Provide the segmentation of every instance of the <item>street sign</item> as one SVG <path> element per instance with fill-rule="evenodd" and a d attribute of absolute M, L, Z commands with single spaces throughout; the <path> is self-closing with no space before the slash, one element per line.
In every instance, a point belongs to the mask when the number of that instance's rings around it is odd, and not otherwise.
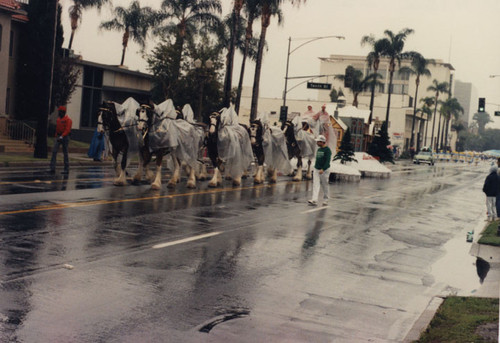
<path fill-rule="evenodd" d="M 332 84 L 326 83 L 321 83 L 307 82 L 307 88 L 310 89 L 317 89 L 330 90 L 332 86 Z"/>
<path fill-rule="evenodd" d="M 494 114 L 496 116 L 500 116 L 500 111 L 495 111 Z"/>

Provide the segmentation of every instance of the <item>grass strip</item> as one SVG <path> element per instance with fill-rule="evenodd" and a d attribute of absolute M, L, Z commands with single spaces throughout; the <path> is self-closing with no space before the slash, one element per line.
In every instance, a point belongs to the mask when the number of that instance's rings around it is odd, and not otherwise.
<path fill-rule="evenodd" d="M 480 239 L 478 241 L 479 244 L 483 244 L 496 246 L 500 246 L 500 236 L 497 236 L 497 230 L 499 223 L 499 221 L 494 221 L 488 224 L 488 225 L 481 235 Z"/>
<path fill-rule="evenodd" d="M 453 296 L 447 297 L 436 313 L 429 326 L 417 342 L 421 343 L 440 342 L 497 342 L 498 336 L 499 304 L 499 298 L 460 297 Z"/>

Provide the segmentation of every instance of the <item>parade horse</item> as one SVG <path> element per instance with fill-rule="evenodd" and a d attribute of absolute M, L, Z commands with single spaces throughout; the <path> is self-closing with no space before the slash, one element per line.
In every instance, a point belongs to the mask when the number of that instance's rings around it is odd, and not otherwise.
<path fill-rule="evenodd" d="M 303 158 L 308 159 L 308 165 L 305 178 L 309 180 L 312 179 L 312 175 L 311 162 L 314 157 L 316 142 L 315 144 L 314 135 L 301 126 L 298 131 L 296 128 L 297 124 L 292 121 L 288 120 L 282 124 L 282 129 L 286 138 L 286 142 L 288 151 L 288 155 L 290 159 L 295 158 L 297 159 L 297 171 L 292 181 L 301 181 L 303 177 L 302 173 L 303 165 Z"/>
<path fill-rule="evenodd" d="M 129 161 L 129 156 L 131 152 L 140 149 L 138 140 L 134 138 L 135 129 L 132 124 L 128 123 L 124 120 L 127 105 L 133 105 L 134 100 L 130 98 L 124 103 L 126 107 L 110 101 L 104 101 L 98 112 L 98 120 L 97 131 L 101 133 L 105 133 L 108 137 L 111 149 L 111 154 L 113 159 L 116 176 L 113 183 L 116 185 L 126 185 L 126 171 Z M 134 179 L 138 178 L 136 173 Z"/>
<path fill-rule="evenodd" d="M 230 175 L 233 181 L 233 186 L 240 186 L 242 175 L 246 172 L 252 161 L 253 157 L 252 149 L 249 135 L 246 129 L 238 123 L 238 118 L 232 106 L 228 109 L 224 109 L 219 112 L 213 112 L 209 118 L 210 120 L 207 138 L 207 151 L 215 172 L 208 186 L 215 187 L 222 185 L 222 177 L 221 172 L 226 171 L 226 176 Z"/>
<path fill-rule="evenodd" d="M 278 170 L 286 174 L 293 172 L 287 153 L 286 138 L 283 132 L 277 128 L 274 130 L 267 125 L 267 121 L 264 117 L 252 121 L 248 130 L 253 152 L 257 161 L 257 170 L 254 177 L 254 183 L 257 184 L 263 183 L 265 178 L 264 173 L 264 162 L 268 168 L 268 174 L 270 183 L 276 183 Z"/>
<path fill-rule="evenodd" d="M 197 122 L 194 118 L 194 113 L 191 106 L 189 104 L 185 104 L 180 112 L 178 109 L 177 119 L 183 119 L 192 125 L 195 130 L 195 135 L 194 139 L 198 142 L 198 148 L 197 152 L 199 164 L 199 168 L 196 168 L 196 176 L 197 180 L 203 181 L 208 179 L 208 175 L 206 165 L 203 160 L 205 156 L 207 140 L 206 141 L 207 131 L 207 126 L 205 123 L 201 123 Z"/>
<path fill-rule="evenodd" d="M 171 99 L 154 107 L 143 104 L 137 111 L 137 119 L 138 123 L 137 128 L 141 133 L 150 155 L 144 161 L 146 170 L 152 154 L 156 156 L 156 174 L 151 186 L 152 189 L 161 189 L 162 167 L 163 157 L 170 153 L 173 163 L 173 171 L 172 176 L 167 185 L 168 188 L 174 188 L 180 180 L 181 168 L 182 160 L 189 166 L 187 188 L 196 188 L 195 168 L 197 163 L 196 147 L 200 144 L 195 139 L 196 133 L 192 125 L 182 119 L 176 119 L 178 114 L 175 110 Z"/>

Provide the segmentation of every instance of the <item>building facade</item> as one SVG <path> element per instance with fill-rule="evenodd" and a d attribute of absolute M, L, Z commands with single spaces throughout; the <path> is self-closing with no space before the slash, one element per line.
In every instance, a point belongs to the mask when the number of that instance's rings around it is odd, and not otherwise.
<path fill-rule="evenodd" d="M 139 102 L 148 102 L 151 94 L 152 85 L 152 75 L 136 71 L 131 71 L 123 67 L 113 66 L 82 60 L 77 60 L 76 65 L 80 70 L 80 74 L 76 89 L 67 105 L 68 115 L 72 118 L 73 124 L 73 131 L 72 135 L 78 139 L 87 140 L 97 125 L 97 114 L 99 106 L 105 101 L 111 101 L 119 103 L 123 103 L 127 98 L 132 97 Z M 51 121 L 53 124 L 58 116 L 55 112 L 51 117 Z"/>
<path fill-rule="evenodd" d="M 415 101 L 417 101 L 417 108 L 423 106 L 419 99 L 436 96 L 433 92 L 427 91 L 433 80 L 453 84 L 453 74 L 454 68 L 448 63 L 438 60 L 433 64 L 429 64 L 428 68 L 431 72 L 431 77 L 421 77 L 417 96 L 415 100 L 416 76 L 405 73 L 398 73 L 401 67 L 410 66 L 411 60 L 404 60 L 396 69 L 393 76 L 393 85 L 389 118 L 388 132 L 392 144 L 405 150 L 409 149 L 413 114 Z M 335 79 L 333 75 L 344 75 L 348 66 L 352 66 L 356 69 L 361 71 L 364 77 L 373 72 L 368 66 L 365 56 L 331 55 L 320 59 L 320 75 L 332 75 L 325 78 L 322 82 L 331 83 L 333 88 L 337 90 L 342 90 L 347 100 L 347 104 L 352 104 L 354 97 L 349 89 L 344 87 L 343 81 Z M 389 73 L 389 59 L 382 59 L 377 72 L 383 77 L 379 80 L 383 83 L 376 88 L 372 119 L 381 121 L 385 120 L 386 116 L 390 74 Z M 438 121 L 432 121 L 427 125 L 425 115 L 417 113 L 414 133 L 418 139 L 418 146 L 430 145 L 432 140 L 436 144 Z M 369 109 L 371 92 L 367 91 L 358 95 L 358 109 Z M 318 92 L 319 101 L 329 101 L 329 94 L 322 92 Z M 443 94 L 441 100 L 445 99 L 449 94 Z M 425 130 L 425 126 L 430 126 L 430 129 Z"/>
<path fill-rule="evenodd" d="M 20 34 L 22 30 L 22 26 L 28 21 L 27 12 L 23 9 L 23 5 L 28 1 L 0 0 L 0 115 L 12 116 L 15 110 L 16 74 L 19 40 Z"/>
<path fill-rule="evenodd" d="M 472 83 L 464 82 L 455 79 L 454 90 L 453 95 L 458 101 L 464 109 L 464 113 L 460 115 L 459 121 L 460 119 L 467 127 L 471 124 L 474 115 L 477 111 L 478 94 L 477 90 Z"/>

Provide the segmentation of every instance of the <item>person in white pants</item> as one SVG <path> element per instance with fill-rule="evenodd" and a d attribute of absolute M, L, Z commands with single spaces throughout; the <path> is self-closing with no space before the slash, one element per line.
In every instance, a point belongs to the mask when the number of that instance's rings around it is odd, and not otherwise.
<path fill-rule="evenodd" d="M 320 189 L 322 190 L 323 194 L 323 205 L 327 205 L 329 197 L 329 190 L 328 185 L 330 162 L 332 158 L 332 153 L 330 149 L 327 145 L 325 136 L 319 135 L 316 139 L 318 147 L 316 154 L 316 158 L 314 167 L 313 172 L 313 191 L 312 198 L 308 202 L 311 206 L 316 206 L 318 202 Z"/>
<path fill-rule="evenodd" d="M 499 192 L 500 186 L 500 181 L 497 174 L 497 166 L 491 165 L 489 173 L 485 180 L 483 187 L 483 191 L 486 195 L 486 201 L 488 220 L 491 221 L 495 220 L 498 216 L 496 209 L 496 198 Z"/>

